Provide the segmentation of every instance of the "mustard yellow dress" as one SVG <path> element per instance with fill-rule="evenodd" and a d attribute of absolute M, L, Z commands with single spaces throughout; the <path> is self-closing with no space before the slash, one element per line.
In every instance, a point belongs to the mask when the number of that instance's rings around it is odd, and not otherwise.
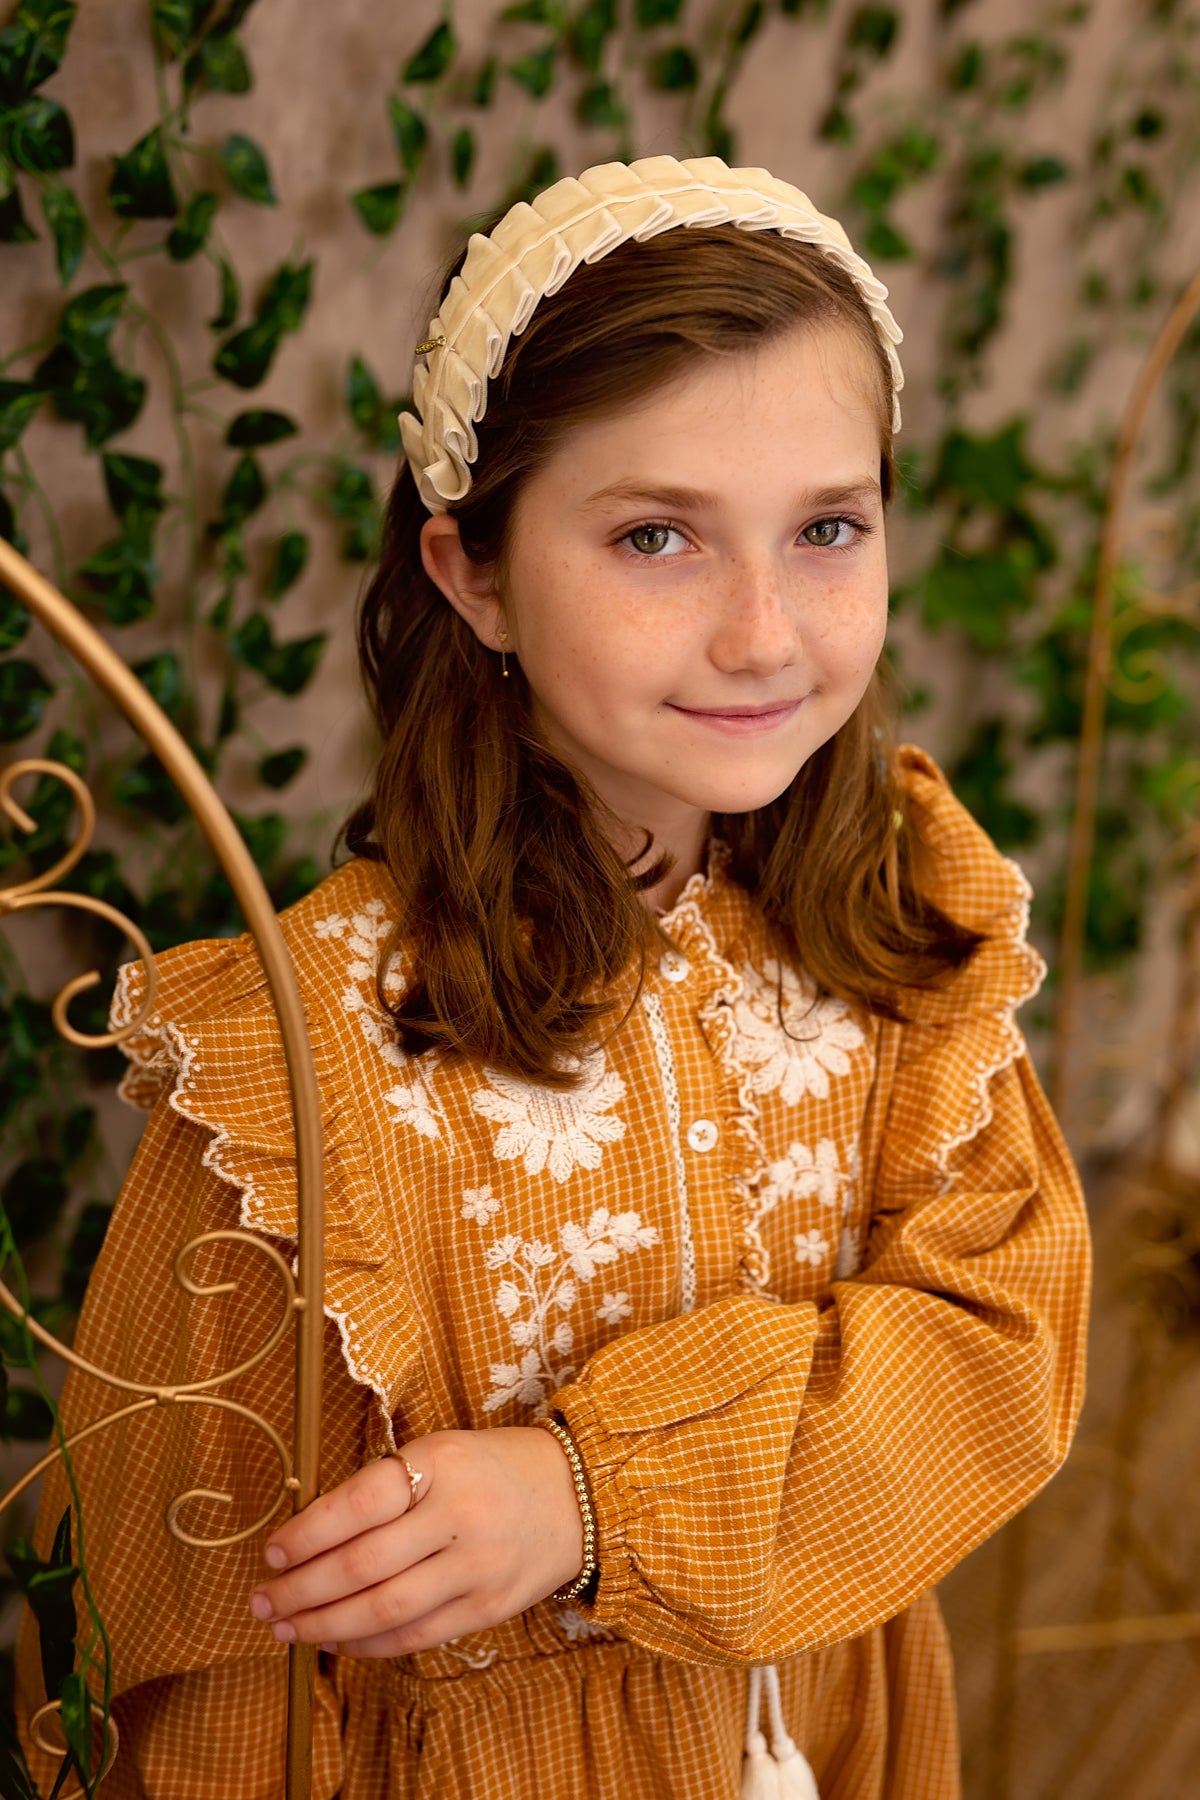
<path fill-rule="evenodd" d="M 719 844 L 663 921 L 672 942 L 626 1024 L 586 1058 L 581 1087 L 563 1094 L 474 1063 L 403 1055 L 373 993 L 377 956 L 395 915 L 387 874 L 361 859 L 341 867 L 282 920 L 305 1001 L 323 1097 L 328 1204 L 325 1486 L 386 1446 L 435 1430 L 524 1424 L 553 1405 L 578 1439 L 599 1514 L 600 1578 L 594 1606 L 542 1603 L 498 1627 L 399 1660 L 320 1659 L 314 1796 L 353 1800 L 736 1800 L 750 1664 L 777 1662 L 786 1726 L 813 1766 L 823 1800 L 952 1800 L 959 1792 L 952 1673 L 932 1585 L 1048 1480 L 1064 1456 L 1081 1400 L 1088 1252 L 1082 1196 L 1012 1018 L 1043 972 L 1024 938 L 1028 887 L 958 804 L 927 756 L 909 749 L 901 765 L 937 853 L 934 899 L 989 941 L 947 989 L 915 994 L 902 1027 L 816 993 L 801 969 L 777 966 L 750 898 L 727 875 Z M 236 1295 L 181 1300 L 169 1268 L 183 1239 L 240 1222 L 285 1247 L 294 1229 L 294 1177 L 285 1063 L 254 947 L 245 940 L 194 942 L 162 957 L 159 1010 L 131 1043 L 127 1098 L 153 1109 L 88 1296 L 78 1344 L 95 1361 L 138 1380 L 195 1380 L 240 1361 L 279 1315 L 278 1280 L 263 1257 L 218 1239 L 196 1256 L 197 1282 L 239 1281 Z M 191 1550 L 162 1530 L 163 1508 L 188 1488 L 232 1490 L 236 1505 L 189 1500 L 181 1522 L 210 1537 L 252 1522 L 272 1488 L 270 1449 L 225 1410 L 195 1405 L 140 1415 L 77 1451 L 93 1590 L 111 1637 L 120 1755 L 103 1791 L 115 1800 L 280 1800 L 285 1655 L 247 1611 L 264 1532 L 229 1550 Z M 285 1343 L 230 1393 L 289 1433 L 291 1347 Z M 112 1392 L 73 1376 L 63 1405 L 71 1427 L 109 1408 Z M 21 1700 L 41 1701 L 36 1651 L 25 1633 Z M 144 978 L 129 964 L 113 1009 L 131 1018 Z M 53 1530 L 66 1488 L 50 1479 L 40 1529 Z"/>

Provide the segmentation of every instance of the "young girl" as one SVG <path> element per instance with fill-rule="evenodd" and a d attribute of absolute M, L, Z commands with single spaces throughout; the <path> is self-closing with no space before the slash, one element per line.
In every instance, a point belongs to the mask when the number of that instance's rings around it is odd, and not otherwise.
<path fill-rule="evenodd" d="M 1064 1457 L 1080 1400 L 1088 1250 L 1080 1193 L 1011 1017 L 1042 973 L 1024 938 L 1028 893 L 920 751 L 892 748 L 880 661 L 888 603 L 884 529 L 901 376 L 886 291 L 807 197 L 763 171 L 658 157 L 564 179 L 471 242 L 418 354 L 414 412 L 359 637 L 383 745 L 372 794 L 346 828 L 352 858 L 283 919 L 309 1019 L 325 1110 L 328 1304 L 323 1496 L 306 1512 L 216 1552 L 187 1548 L 161 1530 L 163 1508 L 189 1488 L 234 1492 L 238 1506 L 189 1499 L 181 1523 L 211 1538 L 251 1525 L 271 1490 L 268 1450 L 227 1411 L 191 1405 L 108 1430 L 77 1451 L 93 1586 L 112 1641 L 120 1752 L 105 1791 L 122 1800 L 279 1800 L 285 1643 L 320 1643 L 314 1790 L 321 1800 L 732 1800 L 739 1794 L 946 1800 L 959 1793 L 951 1672 L 932 1585 L 1045 1483 Z M 281 1045 L 252 943 L 194 943 L 160 958 L 158 1011 L 129 1041 L 128 1097 L 154 1108 L 89 1294 L 80 1344 L 95 1361 L 141 1380 L 195 1380 L 244 1359 L 279 1308 L 269 1261 L 216 1239 L 196 1259 L 193 1280 L 238 1291 L 181 1305 L 169 1269 L 183 1239 L 241 1222 L 286 1248 L 295 1229 L 290 1111 Z M 225 1392 L 289 1432 L 290 1346 Z M 146 977 L 129 965 L 113 1007 L 118 1023 L 135 1017 Z M 80 1379 L 65 1402 L 71 1426 L 111 1402 Z M 29 1642 L 24 1688 L 41 1699 Z"/>

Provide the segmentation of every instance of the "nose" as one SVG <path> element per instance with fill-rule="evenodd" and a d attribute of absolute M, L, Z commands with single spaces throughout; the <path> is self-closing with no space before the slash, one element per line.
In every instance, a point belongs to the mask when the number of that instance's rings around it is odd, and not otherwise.
<path fill-rule="evenodd" d="M 761 557 L 741 557 L 731 563 L 723 580 L 709 652 L 712 662 L 724 673 L 746 672 L 765 677 L 793 664 L 800 653 L 800 632 L 794 597 L 788 595 L 782 574 L 775 560 L 765 555 Z"/>

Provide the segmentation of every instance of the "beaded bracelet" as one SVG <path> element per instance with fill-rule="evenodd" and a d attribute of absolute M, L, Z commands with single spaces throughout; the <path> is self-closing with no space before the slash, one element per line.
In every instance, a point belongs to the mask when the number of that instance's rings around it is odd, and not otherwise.
<path fill-rule="evenodd" d="M 597 1521 L 588 1488 L 583 1464 L 574 1440 L 565 1427 L 550 1417 L 542 1417 L 535 1422 L 553 1434 L 567 1457 L 573 1479 L 583 1527 L 583 1566 L 579 1575 L 571 1582 L 554 1591 L 550 1597 L 557 1601 L 568 1601 L 577 1598 L 589 1584 L 597 1570 Z"/>

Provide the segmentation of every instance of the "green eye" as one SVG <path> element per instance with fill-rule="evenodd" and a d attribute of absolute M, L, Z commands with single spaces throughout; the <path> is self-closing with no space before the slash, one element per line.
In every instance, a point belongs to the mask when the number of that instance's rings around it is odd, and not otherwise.
<path fill-rule="evenodd" d="M 671 528 L 663 524 L 644 524 L 633 529 L 628 535 L 628 540 L 637 551 L 647 555 L 656 555 L 664 549 L 671 535 Z"/>
<path fill-rule="evenodd" d="M 831 518 L 815 522 L 804 530 L 803 536 L 816 547 L 833 547 L 837 542 L 839 533 L 845 521 L 839 518 Z"/>

